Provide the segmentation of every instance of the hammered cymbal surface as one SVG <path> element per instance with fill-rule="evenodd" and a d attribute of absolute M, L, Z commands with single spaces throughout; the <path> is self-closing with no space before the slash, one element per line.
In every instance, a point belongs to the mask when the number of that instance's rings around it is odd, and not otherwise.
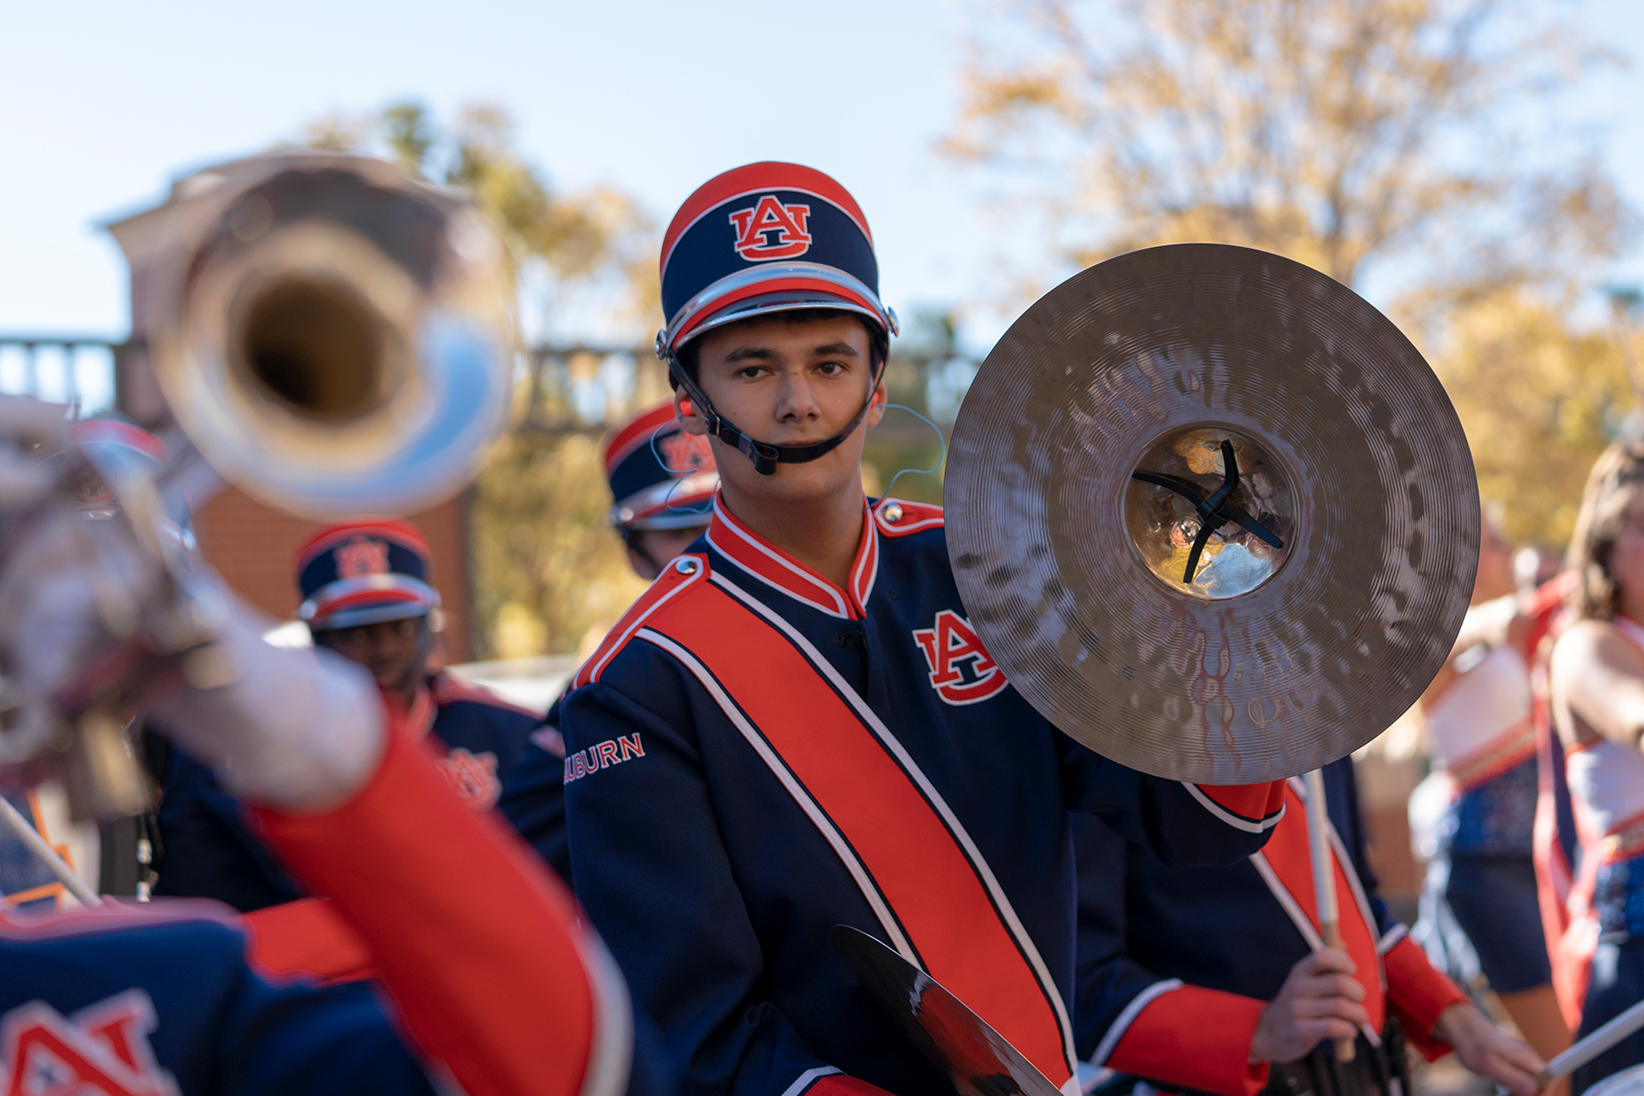
<path fill-rule="evenodd" d="M 1369 742 L 1414 703 L 1444 664 L 1470 599 L 1479 550 L 1479 502 L 1473 462 L 1457 416 L 1432 370 L 1394 324 L 1352 291 L 1313 269 L 1266 252 L 1217 244 L 1180 244 L 1128 253 L 1087 269 L 1048 293 L 1016 321 L 983 363 L 955 422 L 944 491 L 949 555 L 969 620 L 1013 686 L 1053 724 L 1106 757 L 1160 777 L 1206 783 L 1254 783 L 1310 771 Z M 1284 548 L 1243 594 L 1219 597 L 1165 578 L 1151 542 L 1132 532 L 1167 493 L 1130 478 L 1146 462 L 1174 459 L 1189 431 L 1235 439 L 1246 474 L 1246 451 L 1259 452 L 1269 474 L 1245 477 L 1246 502 L 1277 483 Z M 1176 471 L 1209 490 L 1221 476 L 1196 476 L 1183 465 Z"/>

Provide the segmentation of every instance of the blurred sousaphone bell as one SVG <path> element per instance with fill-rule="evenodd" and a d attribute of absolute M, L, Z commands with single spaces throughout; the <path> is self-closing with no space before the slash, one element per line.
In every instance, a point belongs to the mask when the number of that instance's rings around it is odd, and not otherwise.
<path fill-rule="evenodd" d="M 122 723 L 162 667 L 175 662 L 189 680 L 209 676 L 214 607 L 193 596 L 186 554 L 159 534 L 167 518 L 218 485 L 205 468 L 280 509 L 321 520 L 361 513 L 405 513 L 442 501 L 466 483 L 505 425 L 514 384 L 513 294 L 502 244 L 466 195 L 421 183 L 393 164 L 362 156 L 296 150 L 254 157 L 198 174 L 146 222 L 148 347 L 156 379 L 186 440 L 152 481 L 145 473 L 110 483 L 119 513 L 152 563 L 154 578 L 130 621 L 105 622 L 73 679 L 0 740 L 0 760 L 22 760 L 48 751 L 48 767 L 63 771 L 75 815 L 111 818 L 144 810 L 151 800 Z"/>
<path fill-rule="evenodd" d="M 1418 352 L 1388 319 L 1350 290 L 1317 271 L 1270 253 L 1225 245 L 1183 243 L 1130 253 L 1085 270 L 1044 296 L 1017 321 L 985 360 L 956 421 L 945 488 L 949 549 L 962 600 L 989 652 L 1022 695 L 1057 726 L 1098 752 L 1137 769 L 1173 779 L 1225 784 L 1265 781 L 1312 770 L 1370 741 L 1415 702 L 1446 659 L 1470 599 L 1480 538 L 1478 488 L 1466 439 L 1442 387 Z"/>
<path fill-rule="evenodd" d="M 391 163 L 363 156 L 297 150 L 256 157 L 220 168 L 201 194 L 172 203 L 163 231 L 170 246 L 153 279 L 161 299 L 150 343 L 156 376 L 179 427 L 221 476 L 283 510 L 323 520 L 358 513 L 404 513 L 441 500 L 465 484 L 505 423 L 513 385 L 512 291 L 502 244 L 466 195 L 422 183 Z"/>

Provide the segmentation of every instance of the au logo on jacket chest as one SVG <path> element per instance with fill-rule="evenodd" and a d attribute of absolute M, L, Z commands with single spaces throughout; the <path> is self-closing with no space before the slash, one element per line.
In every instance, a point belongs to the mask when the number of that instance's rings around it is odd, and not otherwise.
<path fill-rule="evenodd" d="M 497 757 L 492 751 L 475 754 L 464 748 L 452 749 L 445 757 L 437 760 L 436 764 L 450 785 L 466 803 L 478 810 L 489 810 L 500 796 L 501 786 L 497 773 Z"/>
<path fill-rule="evenodd" d="M 746 261 L 764 261 L 796 257 L 805 253 L 812 245 L 812 237 L 808 230 L 809 205 L 796 203 L 783 204 L 773 195 L 763 195 L 753 208 L 731 212 L 729 218 L 737 232 L 735 250 Z"/>
<path fill-rule="evenodd" d="M 938 613 L 932 628 L 915 630 L 912 634 L 929 664 L 929 682 L 944 702 L 953 705 L 971 704 L 991 698 L 1007 685 L 1004 675 L 986 651 L 976 633 L 965 618 L 945 608 Z"/>

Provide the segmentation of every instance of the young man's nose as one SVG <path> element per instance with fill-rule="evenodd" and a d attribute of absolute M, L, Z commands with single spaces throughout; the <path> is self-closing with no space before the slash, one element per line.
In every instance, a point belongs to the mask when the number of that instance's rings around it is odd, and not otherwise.
<path fill-rule="evenodd" d="M 781 379 L 781 386 L 777 411 L 777 416 L 782 422 L 815 417 L 819 412 L 809 381 L 803 374 L 784 374 Z"/>

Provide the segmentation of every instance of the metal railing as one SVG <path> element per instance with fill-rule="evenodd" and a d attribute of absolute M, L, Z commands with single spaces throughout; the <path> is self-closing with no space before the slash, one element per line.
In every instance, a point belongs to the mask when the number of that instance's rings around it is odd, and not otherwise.
<path fill-rule="evenodd" d="M 29 395 L 54 402 L 78 405 L 83 415 L 118 405 L 119 359 L 126 343 L 98 336 L 0 333 L 0 393 Z"/>
<path fill-rule="evenodd" d="M 541 435 L 600 434 L 634 414 L 670 396 L 665 369 L 648 347 L 536 346 L 522 355 L 528 396 L 519 431 Z M 100 337 L 0 333 L 0 393 L 31 395 L 56 402 L 79 404 L 82 415 L 117 406 L 122 386 L 120 362 L 127 343 Z M 954 354 L 893 352 L 885 374 L 891 402 L 912 408 L 947 430 L 976 370 L 976 362 Z M 891 415 L 875 435 L 888 442 L 928 437 L 928 428 L 905 415 Z"/>

